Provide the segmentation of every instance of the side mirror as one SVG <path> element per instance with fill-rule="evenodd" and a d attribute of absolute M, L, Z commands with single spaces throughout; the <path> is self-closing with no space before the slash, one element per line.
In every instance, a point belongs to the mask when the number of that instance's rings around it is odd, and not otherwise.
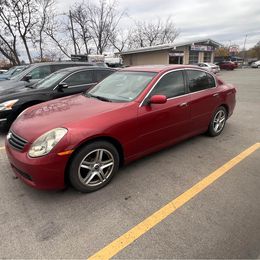
<path fill-rule="evenodd" d="M 153 95 L 150 99 L 149 103 L 152 104 L 163 104 L 167 102 L 167 97 L 163 95 Z"/>
<path fill-rule="evenodd" d="M 68 83 L 67 85 L 64 81 L 64 83 L 57 84 L 59 85 L 57 87 L 58 91 L 62 91 L 63 89 L 67 89 L 68 87 Z"/>
<path fill-rule="evenodd" d="M 32 79 L 32 75 L 30 74 L 28 74 L 24 76 L 23 80 L 28 82 Z"/>

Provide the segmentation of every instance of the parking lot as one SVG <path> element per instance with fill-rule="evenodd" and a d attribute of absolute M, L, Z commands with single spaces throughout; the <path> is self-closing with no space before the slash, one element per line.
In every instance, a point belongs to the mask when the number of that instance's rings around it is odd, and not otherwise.
<path fill-rule="evenodd" d="M 50 192 L 35 190 L 25 185 L 18 179 L 14 178 L 7 160 L 4 149 L 0 149 L 0 164 L 1 168 L 0 181 L 0 258 L 87 258 L 95 255 L 100 249 L 102 258 L 107 256 L 119 259 L 140 258 L 152 259 L 159 258 L 260 258 L 260 252 L 260 131 L 260 69 L 238 69 L 233 71 L 221 71 L 220 76 L 224 81 L 237 85 L 237 103 L 234 115 L 229 119 L 222 134 L 214 139 L 204 135 L 198 136 L 135 162 L 121 169 L 110 184 L 97 192 L 86 194 L 79 193 L 70 188 L 66 190 Z M 169 203 L 202 180 L 205 188 L 193 195 L 185 195 L 183 206 L 167 211 L 164 218 L 161 213 L 141 226 L 130 234 L 127 232 Z M 218 169 L 222 175 L 212 183 L 204 179 Z M 254 149 L 243 156 L 235 157 L 253 145 Z M 5 133 L 1 133 L 0 147 L 4 146 Z M 106 249 L 103 248 L 120 237 L 119 243 L 114 243 Z M 224 167 L 222 166 L 236 157 L 233 161 Z"/>

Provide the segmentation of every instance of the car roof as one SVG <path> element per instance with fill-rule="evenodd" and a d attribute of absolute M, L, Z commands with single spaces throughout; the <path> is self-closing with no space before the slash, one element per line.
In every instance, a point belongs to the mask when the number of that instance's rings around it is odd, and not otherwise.
<path fill-rule="evenodd" d="M 115 71 L 115 69 L 107 67 L 93 66 L 77 66 L 73 67 L 70 67 L 58 70 L 56 72 L 64 71 L 71 72 L 83 70 L 106 70 Z"/>
<path fill-rule="evenodd" d="M 77 64 L 94 65 L 95 63 L 86 62 L 82 62 L 66 61 L 59 61 L 55 62 L 40 62 L 29 64 L 33 66 L 33 65 L 37 66 L 52 65 L 59 65 L 63 64 L 61 65 L 68 64 Z"/>
<path fill-rule="evenodd" d="M 121 69 L 121 71 L 132 71 L 149 72 L 157 72 L 157 73 L 166 71 L 170 70 L 179 69 L 191 68 L 198 69 L 198 66 L 194 65 L 179 65 L 175 64 L 177 65 L 152 65 L 134 66 Z"/>

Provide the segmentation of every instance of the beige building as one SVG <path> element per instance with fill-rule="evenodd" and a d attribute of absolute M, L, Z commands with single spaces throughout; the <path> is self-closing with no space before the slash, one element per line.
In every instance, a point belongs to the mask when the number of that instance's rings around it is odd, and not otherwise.
<path fill-rule="evenodd" d="M 126 51 L 121 53 L 124 65 L 133 66 L 137 65 L 168 64 L 194 64 L 202 62 L 214 62 L 214 50 L 222 45 L 210 39 L 204 39 L 195 41 L 169 44 L 160 45 L 132 50 Z"/>

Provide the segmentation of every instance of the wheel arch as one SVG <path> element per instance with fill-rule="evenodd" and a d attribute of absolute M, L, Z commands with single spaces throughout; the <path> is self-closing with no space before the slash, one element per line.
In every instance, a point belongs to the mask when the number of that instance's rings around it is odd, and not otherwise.
<path fill-rule="evenodd" d="M 219 106 L 220 108 L 221 106 L 225 108 L 227 112 L 227 118 L 229 115 L 229 108 L 227 104 L 224 103 Z"/>
<path fill-rule="evenodd" d="M 90 139 L 88 139 L 80 143 L 76 148 L 70 157 L 66 165 L 64 177 L 65 184 L 69 184 L 69 180 L 68 176 L 69 166 L 75 155 L 78 150 L 79 150 L 86 145 L 97 141 L 105 141 L 110 143 L 114 145 L 118 152 L 119 156 L 119 163 L 120 167 L 124 165 L 124 150 L 122 145 L 116 138 L 109 136 L 97 136 Z"/>

